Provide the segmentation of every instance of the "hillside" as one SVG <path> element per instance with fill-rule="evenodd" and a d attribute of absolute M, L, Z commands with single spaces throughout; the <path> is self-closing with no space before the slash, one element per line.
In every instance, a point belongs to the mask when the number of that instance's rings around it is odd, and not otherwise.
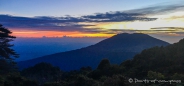
<path fill-rule="evenodd" d="M 184 38 L 177 43 L 172 44 L 164 47 L 155 47 L 148 49 L 143 50 L 141 53 L 134 56 L 132 60 L 128 60 L 124 62 L 121 63 L 121 67 L 125 70 L 127 71 L 124 73 L 126 76 L 133 77 L 143 78 L 147 76 L 148 71 L 155 71 L 161 73 L 167 77 L 170 78 L 172 78 L 172 75 L 176 74 L 174 73 L 180 74 L 184 74 Z M 179 75 L 177 78 L 178 79 L 180 79 Z M 184 79 L 184 78 L 182 75 L 181 77 L 183 77 L 182 79 Z"/>
<path fill-rule="evenodd" d="M 109 59 L 111 63 L 115 64 L 119 64 L 123 61 L 131 58 L 138 53 L 139 53 L 144 49 L 150 48 L 156 46 L 164 46 L 170 44 L 161 40 L 157 39 L 145 34 L 141 34 L 137 33 L 131 34 L 124 33 L 122 34 L 118 34 L 110 38 L 104 40 L 94 45 L 91 45 L 91 46 L 79 49 L 66 52 L 63 52 L 50 55 L 41 57 L 35 59 L 19 62 L 18 61 L 18 65 L 20 69 L 35 65 L 36 64 L 42 62 L 47 62 L 53 64 L 54 66 L 58 66 L 63 70 L 72 70 L 79 69 L 82 67 L 87 66 L 91 66 L 93 69 L 96 68 L 98 63 L 104 58 L 105 58 Z"/>

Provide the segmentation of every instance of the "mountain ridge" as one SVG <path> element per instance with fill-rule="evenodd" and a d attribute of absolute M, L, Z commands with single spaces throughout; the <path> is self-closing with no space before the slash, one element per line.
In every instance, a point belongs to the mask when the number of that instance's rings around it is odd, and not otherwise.
<path fill-rule="evenodd" d="M 155 71 L 161 73 L 167 77 L 172 77 L 172 75 L 177 74 L 184 74 L 184 67 L 183 69 L 184 61 L 183 63 L 184 57 L 184 39 L 182 39 L 178 42 L 164 47 L 154 47 L 147 49 L 144 50 L 140 53 L 134 56 L 133 59 L 122 62 L 120 66 L 125 69 L 124 70 L 124 71 L 126 70 L 125 76 L 133 77 L 142 78 L 147 76 L 147 72 L 150 71 Z"/>
<path fill-rule="evenodd" d="M 106 58 L 110 60 L 112 64 L 119 64 L 123 61 L 131 58 L 135 55 L 140 52 L 144 49 L 149 48 L 156 46 L 165 46 L 170 44 L 168 43 L 163 41 L 152 37 L 146 34 L 135 33 L 133 34 L 124 33 L 122 34 L 118 34 L 110 38 L 104 40 L 96 44 L 83 48 L 65 52 L 58 53 L 41 57 L 38 58 L 25 61 L 18 62 L 18 67 L 19 65 L 20 69 L 28 67 L 40 62 L 47 62 L 59 67 L 63 70 L 74 70 L 84 66 L 91 66 L 92 68 L 96 68 L 98 63 L 104 58 Z"/>

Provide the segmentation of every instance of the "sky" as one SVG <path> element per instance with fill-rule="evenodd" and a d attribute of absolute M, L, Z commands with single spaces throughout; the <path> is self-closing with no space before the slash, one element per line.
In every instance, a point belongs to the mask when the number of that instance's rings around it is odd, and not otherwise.
<path fill-rule="evenodd" d="M 110 37 L 116 34 L 121 33 L 145 33 L 160 39 L 165 40 L 171 43 L 175 42 L 184 37 L 184 0 L 0 0 L 0 24 L 1 24 L 11 30 L 15 36 L 20 37 L 61 37 L 65 36 L 76 37 Z"/>

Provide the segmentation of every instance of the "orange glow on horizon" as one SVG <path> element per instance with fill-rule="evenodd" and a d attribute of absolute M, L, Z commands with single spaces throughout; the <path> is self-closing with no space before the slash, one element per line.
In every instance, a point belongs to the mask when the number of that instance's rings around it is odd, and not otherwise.
<path fill-rule="evenodd" d="M 70 37 L 110 37 L 114 35 L 116 34 L 110 34 L 96 33 L 84 33 L 76 31 L 71 32 L 65 31 L 64 32 L 58 31 L 36 31 L 28 30 L 20 31 L 12 30 L 13 33 L 12 34 L 13 36 L 20 37 L 34 37 L 38 38 L 43 37 L 61 37 L 65 36 Z"/>

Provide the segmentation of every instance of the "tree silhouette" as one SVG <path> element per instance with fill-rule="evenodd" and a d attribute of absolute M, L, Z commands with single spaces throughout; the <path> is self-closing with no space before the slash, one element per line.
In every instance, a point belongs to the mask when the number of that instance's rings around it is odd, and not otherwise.
<path fill-rule="evenodd" d="M 6 28 L 4 27 L 2 27 L 4 26 L 0 24 L 0 74 L 4 74 L 14 71 L 15 67 L 15 63 L 14 60 L 13 62 L 14 58 L 18 58 L 19 55 L 18 55 L 13 49 L 9 48 L 13 46 L 13 44 L 8 43 L 12 41 L 13 41 L 14 37 L 15 39 L 16 37 L 10 35 L 12 32 Z"/>
<path fill-rule="evenodd" d="M 106 69 L 110 67 L 110 63 L 108 59 L 103 59 L 98 66 L 97 69 L 104 70 L 102 69 Z"/>
<path fill-rule="evenodd" d="M 9 47 L 12 47 L 14 45 L 9 43 L 9 42 L 13 41 L 14 37 L 15 39 L 16 37 L 10 35 L 12 32 L 6 28 L 4 27 L 2 27 L 4 26 L 0 24 L 0 59 L 5 59 L 9 60 L 13 59 L 12 56 L 16 58 L 18 57 L 18 55 L 14 50 Z"/>

